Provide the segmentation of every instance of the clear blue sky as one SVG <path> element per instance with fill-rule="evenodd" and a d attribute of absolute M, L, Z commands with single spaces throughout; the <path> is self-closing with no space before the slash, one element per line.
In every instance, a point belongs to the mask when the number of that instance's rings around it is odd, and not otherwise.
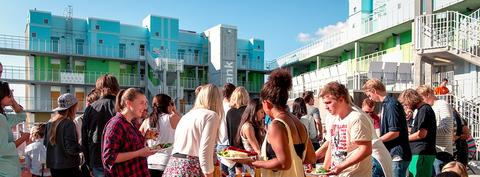
<path fill-rule="evenodd" d="M 0 34 L 18 35 L 23 36 L 27 17 L 29 9 L 37 8 L 38 10 L 49 11 L 56 15 L 63 15 L 64 8 L 68 5 L 73 5 L 73 16 L 79 18 L 96 17 L 117 20 L 124 24 L 141 25 L 143 18 L 150 14 L 179 18 L 181 29 L 191 30 L 201 32 L 218 24 L 227 24 L 237 26 L 239 38 L 248 38 L 253 37 L 265 40 L 265 59 L 270 60 L 304 45 L 310 40 L 317 37 L 316 33 L 319 28 L 335 24 L 339 21 L 345 21 L 348 14 L 348 0 L 307 0 L 297 1 L 275 0 L 239 0 L 235 1 L 229 0 L 157 0 L 153 1 L 141 0 L 130 1 L 94 0 L 61 1 L 55 0 L 0 0 Z M 300 42 L 299 34 L 301 39 L 305 42 Z"/>

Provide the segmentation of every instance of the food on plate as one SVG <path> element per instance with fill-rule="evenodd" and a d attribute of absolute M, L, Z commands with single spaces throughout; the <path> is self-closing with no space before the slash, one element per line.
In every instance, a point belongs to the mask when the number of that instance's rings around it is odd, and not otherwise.
<path fill-rule="evenodd" d="M 229 147 L 228 147 L 223 150 L 218 152 L 217 154 L 222 157 L 239 158 L 247 158 L 251 156 L 256 156 L 257 154 L 257 153 L 249 151 L 248 151 L 231 146 Z"/>
<path fill-rule="evenodd" d="M 322 167 L 317 167 L 314 172 L 315 173 L 321 174 L 325 174 L 329 172 L 330 171 Z"/>

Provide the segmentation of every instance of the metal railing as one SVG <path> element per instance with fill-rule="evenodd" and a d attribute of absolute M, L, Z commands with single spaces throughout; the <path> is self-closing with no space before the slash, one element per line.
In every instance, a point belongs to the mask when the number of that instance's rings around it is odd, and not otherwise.
<path fill-rule="evenodd" d="M 259 84 L 252 82 L 248 82 L 248 84 L 244 81 L 237 81 L 237 85 L 240 86 L 246 87 L 245 88 L 246 90 L 251 93 L 256 93 L 260 92 L 262 85 L 263 84 Z"/>
<path fill-rule="evenodd" d="M 51 54 L 73 55 L 84 56 L 89 56 L 107 58 L 121 58 L 137 60 L 143 60 L 146 51 L 141 52 L 137 46 L 131 48 L 131 45 L 115 46 L 103 44 L 89 45 L 82 43 L 76 43 L 70 42 L 61 37 L 56 40 L 48 39 L 41 39 L 33 37 L 28 38 L 28 37 L 17 36 L 0 34 L 0 48 L 23 50 Z M 72 51 L 66 50 L 70 48 Z M 70 47 L 67 47 L 68 44 Z"/>
<path fill-rule="evenodd" d="M 250 70 L 248 69 L 257 70 L 265 70 L 265 66 L 264 62 L 262 63 L 253 62 L 252 63 L 251 58 L 246 58 L 246 60 L 244 60 L 240 58 L 237 57 L 237 63 L 236 61 L 237 69 L 241 69 Z"/>
<path fill-rule="evenodd" d="M 48 99 L 37 97 L 15 97 L 15 99 L 18 103 L 19 104 L 23 106 L 25 111 L 28 112 L 51 112 L 54 108 L 58 107 L 58 103 L 56 98 L 54 99 Z M 79 99 L 78 103 L 77 104 L 77 111 L 79 112 L 83 112 L 85 107 L 85 101 Z"/>
<path fill-rule="evenodd" d="M 452 5 L 463 1 L 465 0 L 436 0 L 434 1 L 433 2 L 433 10 L 436 11 Z"/>
<path fill-rule="evenodd" d="M 460 52 L 464 52 L 479 57 L 480 31 L 480 20 L 452 11 L 448 11 L 440 13 L 425 15 L 416 17 L 415 22 L 416 33 L 415 38 L 415 48 L 418 50 L 424 49 L 447 48 L 456 50 Z"/>
<path fill-rule="evenodd" d="M 480 160 L 479 159 L 480 141 L 480 104 L 470 99 L 460 98 L 458 96 L 451 94 L 447 94 L 449 95 L 437 95 L 437 98 L 443 100 L 447 101 L 453 108 L 457 110 L 461 117 L 467 120 L 471 135 L 474 139 L 477 145 L 476 160 Z"/>
<path fill-rule="evenodd" d="M 2 79 L 6 80 L 25 81 L 32 81 L 47 82 L 69 84 L 95 84 L 96 80 L 101 76 L 105 74 L 112 74 L 116 77 L 118 81 L 121 86 L 136 87 L 141 87 L 144 83 L 142 80 L 143 76 L 136 74 L 114 73 L 103 72 L 83 71 L 70 71 L 62 69 L 53 69 L 47 70 L 28 67 L 14 66 L 8 66 L 4 65 L 3 70 Z"/>
<path fill-rule="evenodd" d="M 279 57 L 276 59 L 278 67 L 279 67 L 317 55 L 340 46 L 357 40 L 377 32 L 387 29 L 414 19 L 414 0 L 389 0 L 385 2 L 388 6 L 385 13 L 380 15 L 375 14 L 361 21 L 358 28 L 364 28 L 358 31 L 354 28 L 346 27 L 336 32 L 323 37 L 304 46 Z M 276 66 L 272 65 L 268 68 L 275 69 L 270 67 Z"/>
<path fill-rule="evenodd" d="M 380 51 L 371 54 L 336 64 L 313 71 L 302 74 L 293 78 L 293 87 L 289 98 L 295 98 L 300 96 L 305 91 L 311 91 L 318 92 L 321 87 L 332 81 L 338 81 L 341 83 L 346 85 L 349 90 L 360 90 L 365 82 L 369 79 L 369 75 L 376 75 L 386 86 L 388 91 L 401 91 L 412 86 L 413 84 L 412 73 L 404 73 L 398 72 L 398 63 L 406 63 L 410 64 L 410 60 L 402 61 L 403 62 L 394 61 L 397 65 L 394 71 L 387 71 L 380 69 L 377 74 L 369 70 L 372 62 L 391 62 L 392 53 L 388 53 L 385 51 Z"/>
<path fill-rule="evenodd" d="M 475 19 L 480 19 L 480 8 L 476 10 L 469 15 L 468 16 Z"/>
<path fill-rule="evenodd" d="M 198 83 L 195 78 L 185 77 L 181 77 L 180 80 L 181 86 L 186 89 L 195 89 L 198 85 L 199 87 L 199 81 L 201 80 L 198 80 Z"/>

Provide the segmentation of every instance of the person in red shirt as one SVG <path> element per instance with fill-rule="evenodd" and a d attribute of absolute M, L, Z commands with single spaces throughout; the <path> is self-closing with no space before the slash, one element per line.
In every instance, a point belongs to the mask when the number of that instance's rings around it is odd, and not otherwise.
<path fill-rule="evenodd" d="M 157 151 L 145 147 L 145 139 L 144 137 L 135 124 L 136 120 L 142 117 L 147 106 L 147 99 L 141 90 L 134 88 L 128 88 L 130 89 L 120 91 L 117 95 L 115 109 L 117 112 L 115 116 L 108 121 L 103 133 L 102 160 L 105 176 L 110 177 L 124 176 L 137 177 L 150 177 L 147 164 L 147 157 L 154 154 Z"/>
<path fill-rule="evenodd" d="M 435 95 L 442 95 L 447 94 L 449 93 L 449 89 L 445 86 L 448 84 L 448 79 L 446 78 L 445 77 L 438 87 L 436 87 L 434 93 L 435 91 Z"/>
<path fill-rule="evenodd" d="M 375 102 L 369 99 L 370 98 L 365 98 L 362 103 L 362 110 L 368 114 L 372 119 L 374 124 L 374 128 L 377 135 L 378 136 L 380 137 L 380 120 L 379 116 L 375 113 Z"/>

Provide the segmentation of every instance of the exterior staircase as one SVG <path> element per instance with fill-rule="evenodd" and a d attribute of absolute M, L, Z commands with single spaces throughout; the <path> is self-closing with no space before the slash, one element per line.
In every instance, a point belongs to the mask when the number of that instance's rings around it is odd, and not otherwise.
<path fill-rule="evenodd" d="M 415 47 L 418 53 L 421 55 L 427 56 L 431 58 L 440 58 L 450 60 L 463 60 L 476 65 L 480 67 L 480 20 L 477 18 L 480 16 L 480 12 L 476 11 L 469 16 L 453 11 L 447 11 L 439 13 L 419 16 L 415 18 L 415 29 L 416 33 L 415 38 Z"/>

